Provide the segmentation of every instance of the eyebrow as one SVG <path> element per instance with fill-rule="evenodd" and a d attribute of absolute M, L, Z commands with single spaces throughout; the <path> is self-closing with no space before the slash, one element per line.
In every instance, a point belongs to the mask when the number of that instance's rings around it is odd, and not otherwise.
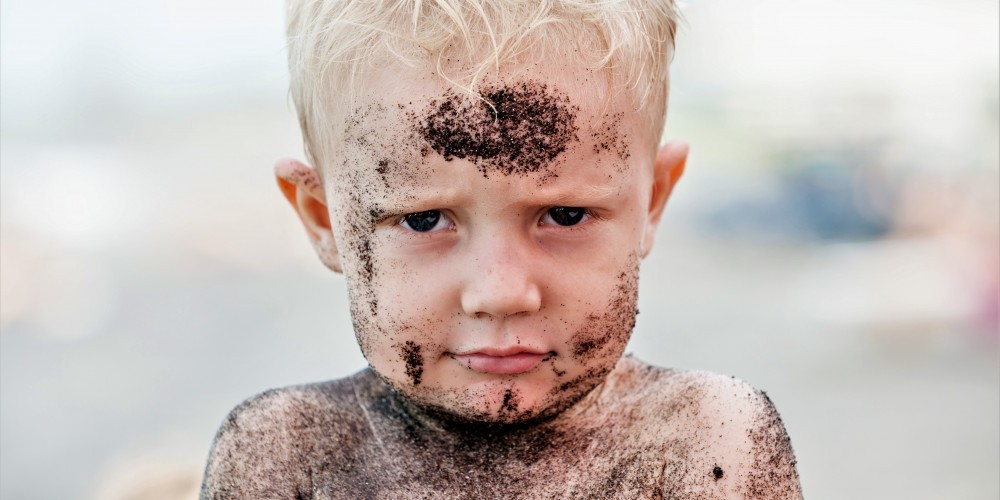
<path fill-rule="evenodd" d="M 588 184 L 572 189 L 568 187 L 544 187 L 519 195 L 515 194 L 511 204 L 531 206 L 589 206 L 605 204 L 620 196 L 624 188 L 624 183 L 612 181 L 606 183 Z M 417 209 L 431 209 L 465 203 L 475 198 L 476 194 L 459 186 L 441 188 L 415 187 L 403 194 L 383 198 L 379 204 L 382 209 L 389 212 L 402 212 Z"/>
<path fill-rule="evenodd" d="M 616 198 L 622 192 L 623 186 L 619 183 L 603 183 L 599 184 L 588 184 L 580 188 L 572 190 L 562 189 L 553 189 L 551 193 L 545 189 L 541 189 L 525 197 L 525 201 L 537 200 L 539 204 L 547 204 L 572 206 L 578 204 L 593 204 L 598 203 Z"/>

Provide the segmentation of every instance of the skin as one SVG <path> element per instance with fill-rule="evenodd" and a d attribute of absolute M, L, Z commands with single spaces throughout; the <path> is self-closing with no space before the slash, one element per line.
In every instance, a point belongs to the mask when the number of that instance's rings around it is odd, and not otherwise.
<path fill-rule="evenodd" d="M 454 89 L 426 72 L 394 70 L 372 77 L 368 90 L 341 114 L 323 173 L 289 159 L 276 166 L 279 186 L 300 217 L 323 263 L 347 277 L 356 336 L 371 368 L 348 379 L 264 393 L 235 409 L 218 433 L 206 473 L 202 498 L 512 497 L 800 498 L 798 481 L 788 437 L 767 397 L 743 383 L 716 375 L 661 370 L 621 356 L 634 325 L 639 260 L 648 253 L 663 208 L 686 163 L 687 145 L 673 142 L 659 148 L 625 98 L 607 98 L 601 80 L 583 69 L 550 64 L 506 69 L 482 84 L 495 95 L 516 96 L 510 110 L 542 110 L 517 116 L 502 134 L 504 107 L 483 119 L 481 102 L 463 100 Z M 543 359 L 519 373 L 494 373 L 472 365 L 466 353 L 526 348 Z M 415 231 L 408 215 L 430 211 L 440 214 L 431 231 Z M 435 139 L 456 137 L 450 123 L 474 139 L 474 147 L 444 145 Z M 560 207 L 583 207 L 585 215 L 565 226 L 553 214 Z M 496 155 L 482 138 L 499 137 Z M 538 142 L 532 122 L 546 139 Z"/>

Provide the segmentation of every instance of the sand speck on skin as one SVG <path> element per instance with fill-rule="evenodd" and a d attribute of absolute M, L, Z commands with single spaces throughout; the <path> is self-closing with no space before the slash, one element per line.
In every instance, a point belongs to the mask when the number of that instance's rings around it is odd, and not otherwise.
<path fill-rule="evenodd" d="M 588 395 L 586 410 L 574 410 L 540 423 L 511 425 L 444 420 L 406 399 L 369 369 L 342 380 L 266 392 L 238 406 L 222 424 L 211 453 L 200 497 L 211 499 L 260 498 L 343 498 L 346 491 L 356 498 L 666 498 L 682 500 L 719 500 L 735 497 L 763 500 L 798 500 L 802 498 L 787 437 L 766 397 L 742 384 L 717 375 L 655 368 L 626 356 L 604 382 L 605 387 Z M 748 441 L 744 453 L 720 455 L 711 440 L 722 420 Z M 743 410 L 717 413 L 721 398 Z M 510 404 L 518 398 L 513 391 L 502 396 Z"/>
<path fill-rule="evenodd" d="M 424 361 L 421 352 L 421 346 L 412 341 L 407 340 L 402 347 L 401 352 L 405 365 L 405 372 L 412 382 L 413 385 L 420 385 L 423 372 L 423 365 Z"/>

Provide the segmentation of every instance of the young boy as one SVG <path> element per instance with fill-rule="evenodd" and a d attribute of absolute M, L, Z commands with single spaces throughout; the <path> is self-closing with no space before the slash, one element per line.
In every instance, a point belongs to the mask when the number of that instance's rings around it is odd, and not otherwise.
<path fill-rule="evenodd" d="M 687 145 L 675 142 L 659 146 L 667 99 L 667 67 L 677 20 L 671 0 L 563 2 L 465 0 L 401 1 L 294 0 L 290 10 L 289 43 L 292 89 L 312 167 L 289 159 L 275 167 L 282 192 L 296 210 L 323 264 L 347 277 L 355 335 L 371 367 L 347 379 L 268 391 L 236 407 L 218 432 L 206 471 L 201 498 L 801 498 L 794 457 L 782 423 L 766 395 L 741 382 L 713 374 L 656 368 L 622 355 L 635 321 L 639 262 L 649 251 L 664 204 L 686 165 Z"/>

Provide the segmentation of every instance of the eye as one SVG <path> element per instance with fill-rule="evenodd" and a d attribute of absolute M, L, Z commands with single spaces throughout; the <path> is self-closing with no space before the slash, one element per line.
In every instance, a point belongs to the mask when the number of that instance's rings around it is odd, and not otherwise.
<path fill-rule="evenodd" d="M 572 226 L 580 223 L 587 214 L 586 209 L 579 207 L 553 207 L 547 211 L 543 221 L 547 223 L 550 222 L 560 226 Z"/>
<path fill-rule="evenodd" d="M 431 210 L 408 214 L 403 217 L 400 224 L 415 232 L 428 232 L 446 229 L 448 220 L 439 210 Z"/>

